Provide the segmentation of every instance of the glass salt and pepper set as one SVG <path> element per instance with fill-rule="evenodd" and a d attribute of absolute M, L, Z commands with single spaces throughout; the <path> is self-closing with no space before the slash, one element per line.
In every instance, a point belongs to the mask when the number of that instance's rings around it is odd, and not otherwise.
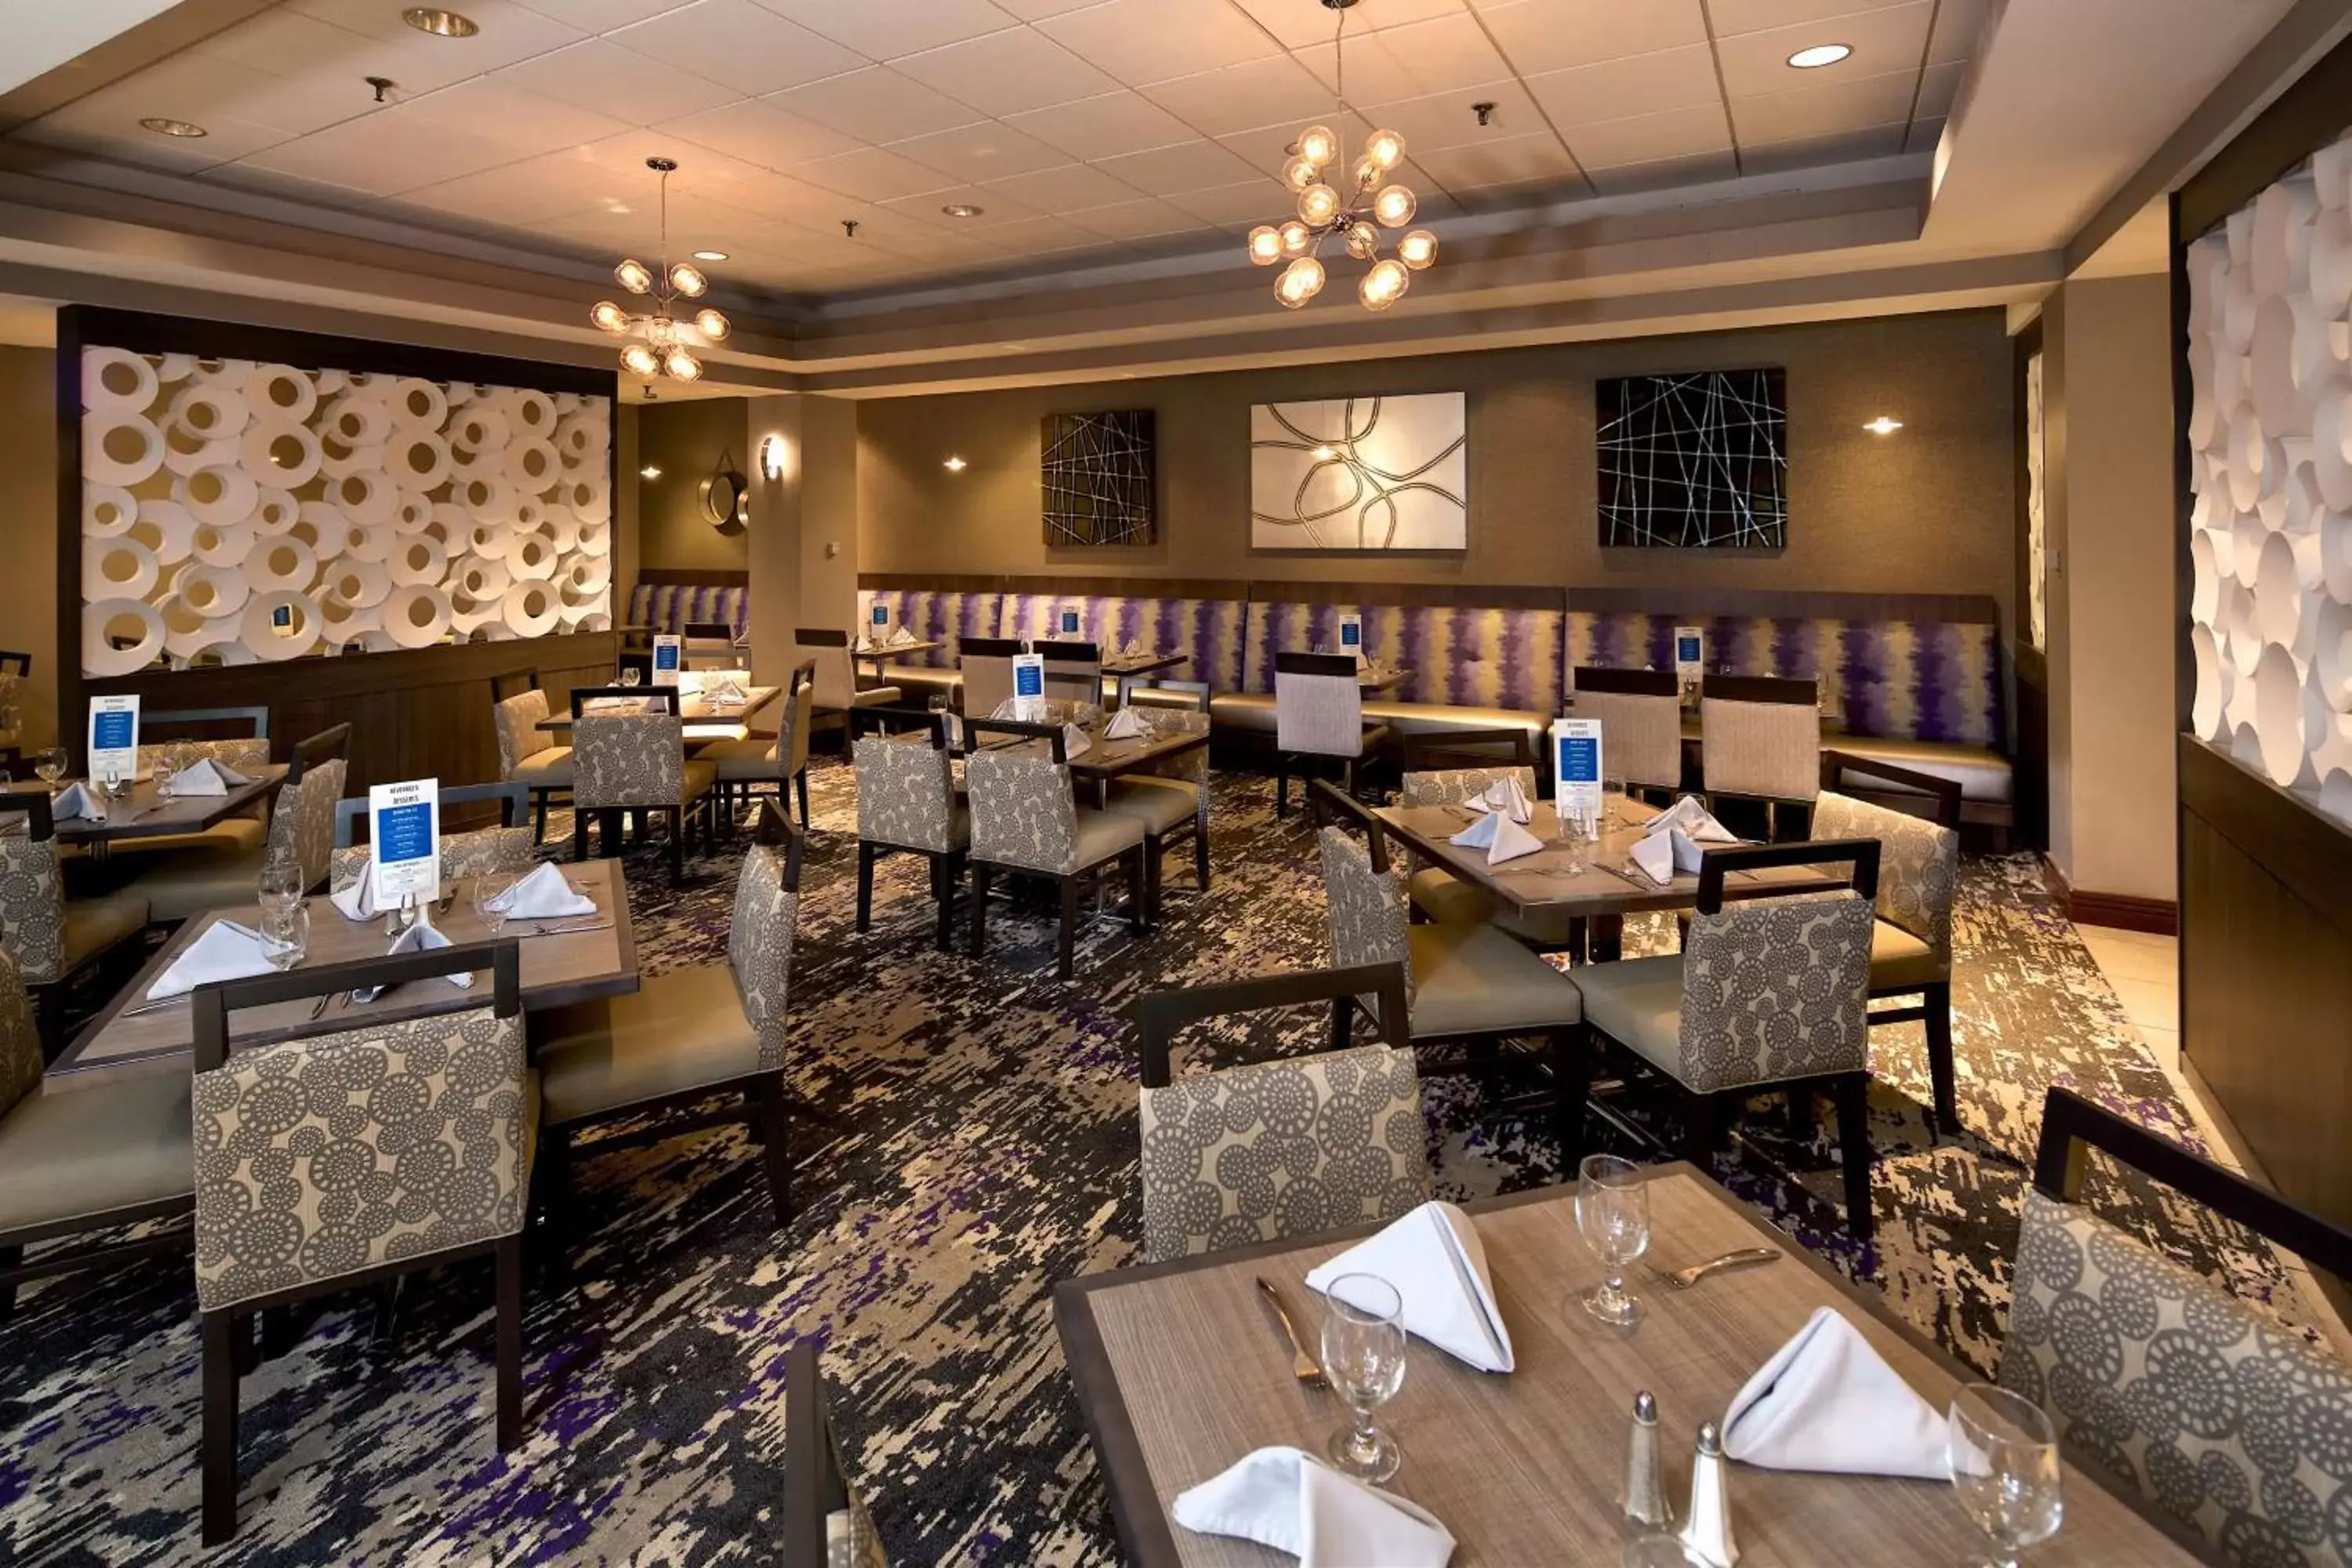
<path fill-rule="evenodd" d="M 1650 1391 L 1643 1389 L 1634 1399 L 1622 1506 L 1627 1521 L 1643 1533 L 1626 1562 L 1664 1565 L 1678 1562 L 1704 1568 L 1732 1568 L 1738 1558 L 1731 1526 L 1727 1466 L 1717 1423 L 1702 1422 L 1696 1433 L 1689 1500 L 1681 1530 L 1674 1534 L 1675 1516 L 1665 1496 L 1665 1478 L 1656 1401 Z"/>

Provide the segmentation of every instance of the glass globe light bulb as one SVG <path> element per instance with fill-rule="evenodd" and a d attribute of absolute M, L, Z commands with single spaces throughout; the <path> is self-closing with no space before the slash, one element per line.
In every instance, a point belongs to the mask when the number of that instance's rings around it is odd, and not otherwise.
<path fill-rule="evenodd" d="M 731 324 L 721 312 L 714 309 L 706 308 L 698 311 L 695 319 L 696 329 L 707 342 L 722 342 L 731 331 Z"/>
<path fill-rule="evenodd" d="M 660 358 L 650 346 L 644 343 L 632 343 L 622 351 L 620 358 L 624 368 L 641 377 L 650 378 L 659 374 L 661 367 Z"/>
<path fill-rule="evenodd" d="M 1383 226 L 1399 227 L 1411 221 L 1418 207 L 1413 192 L 1401 184 L 1393 184 L 1382 188 L 1373 199 L 1373 215 Z"/>
<path fill-rule="evenodd" d="M 1279 278 L 1276 291 L 1278 300 L 1286 306 L 1296 308 L 1302 306 L 1321 290 L 1325 281 L 1325 268 L 1319 260 L 1312 257 L 1300 257 L 1293 260 Z"/>
<path fill-rule="evenodd" d="M 1312 232 L 1305 223 L 1294 219 L 1286 221 L 1279 226 L 1277 233 L 1283 254 L 1295 257 L 1304 255 L 1313 239 Z"/>
<path fill-rule="evenodd" d="M 1393 258 L 1383 258 L 1369 269 L 1360 283 L 1360 300 L 1368 310 L 1380 310 L 1387 309 L 1404 294 L 1410 284 L 1410 272 L 1402 263 Z"/>
<path fill-rule="evenodd" d="M 671 348 L 661 363 L 661 368 L 671 377 L 683 382 L 689 382 L 698 379 L 703 371 L 700 362 L 681 345 Z"/>
<path fill-rule="evenodd" d="M 1392 170 L 1402 161 L 1405 152 L 1405 140 L 1392 130 L 1376 130 L 1365 144 L 1365 156 L 1384 171 Z"/>
<path fill-rule="evenodd" d="M 1310 225 L 1318 226 L 1328 223 L 1339 213 L 1340 204 L 1338 193 L 1329 185 L 1318 183 L 1310 185 L 1299 194 L 1298 211 L 1300 218 Z"/>
<path fill-rule="evenodd" d="M 1320 179 L 1320 168 L 1302 156 L 1292 160 L 1285 165 L 1282 175 L 1286 187 L 1294 193 L 1302 192 Z"/>
<path fill-rule="evenodd" d="M 1253 263 L 1259 266 L 1268 266 L 1280 259 L 1284 252 L 1284 243 L 1280 232 L 1271 225 L 1261 225 L 1250 231 L 1247 240 L 1248 253 Z"/>
<path fill-rule="evenodd" d="M 708 279 L 700 270 L 687 263 L 678 263 L 670 268 L 668 278 L 671 287 L 678 293 L 689 298 L 698 298 L 707 291 Z"/>
<path fill-rule="evenodd" d="M 1360 193 L 1375 185 L 1382 179 L 1387 172 L 1368 155 L 1358 160 L 1352 170 L 1352 177 L 1356 187 Z"/>
<path fill-rule="evenodd" d="M 627 258 L 619 263 L 614 269 L 614 277 L 625 289 L 635 294 L 645 294 L 650 290 L 653 281 L 653 274 L 644 264 L 633 258 Z"/>
<path fill-rule="evenodd" d="M 628 313 L 613 301 L 600 301 L 593 307 L 591 314 L 593 322 L 600 329 L 611 333 L 619 334 L 627 331 L 629 321 Z"/>
<path fill-rule="evenodd" d="M 1349 256 L 1359 260 L 1370 260 L 1377 252 L 1379 242 L 1378 229 L 1370 223 L 1359 219 L 1350 225 L 1346 232 L 1345 244 Z"/>
<path fill-rule="evenodd" d="M 1297 156 L 1319 168 L 1328 164 L 1338 156 L 1339 145 L 1337 137 L 1329 128 L 1317 124 L 1299 134 L 1297 144 Z"/>
<path fill-rule="evenodd" d="M 1407 268 L 1417 270 L 1425 268 L 1433 264 L 1438 247 L 1437 236 L 1426 229 L 1415 229 L 1405 235 L 1398 244 L 1398 256 Z"/>

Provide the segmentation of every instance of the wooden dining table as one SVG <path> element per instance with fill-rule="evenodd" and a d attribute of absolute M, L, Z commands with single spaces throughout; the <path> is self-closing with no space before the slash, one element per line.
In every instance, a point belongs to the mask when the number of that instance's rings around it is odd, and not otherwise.
<path fill-rule="evenodd" d="M 1601 1272 L 1574 1226 L 1570 1187 L 1549 1187 L 1469 1205 L 1517 1364 L 1510 1374 L 1483 1373 L 1415 1339 L 1401 1389 L 1376 1418 L 1403 1448 L 1403 1468 L 1387 1489 L 1433 1511 L 1459 1542 L 1451 1568 L 1617 1568 L 1633 1532 L 1620 1510 L 1633 1405 L 1644 1389 L 1657 1400 L 1669 1500 L 1684 1512 L 1698 1423 L 1719 1420 L 1747 1379 L 1823 1306 L 1843 1313 L 1892 1368 L 1939 1414 L 1971 1373 L 1890 1312 L 1882 1296 L 1853 1286 L 1693 1167 L 1675 1163 L 1647 1173 L 1653 1237 L 1646 1262 L 1661 1270 L 1761 1243 L 1786 1257 L 1672 1290 L 1641 1264 L 1627 1278 L 1647 1311 L 1632 1331 L 1611 1330 L 1590 1317 L 1579 1299 Z M 1287 1297 L 1311 1351 L 1319 1323 L 1319 1300 L 1303 1284 L 1306 1273 L 1375 1227 L 1305 1242 L 1281 1241 L 1063 1281 L 1055 1289 L 1056 1325 L 1129 1562 L 1144 1568 L 1276 1568 L 1295 1559 L 1235 1537 L 1195 1533 L 1171 1522 L 1171 1500 L 1262 1447 L 1287 1444 L 1318 1454 L 1348 1415 L 1333 1394 L 1302 1385 L 1293 1374 L 1291 1349 L 1261 1303 L 1255 1281 L 1264 1276 Z M 1727 1488 L 1740 1568 L 1834 1568 L 1983 1561 L 1988 1544 L 1947 1482 L 1886 1477 L 1807 1473 L 1729 1464 Z M 2027 1554 L 2034 1568 L 2160 1568 L 2208 1559 L 2100 1473 L 2066 1466 L 2063 1529 Z"/>
<path fill-rule="evenodd" d="M 632 920 L 619 860 L 593 860 L 562 868 L 568 882 L 596 903 L 597 914 L 544 921 L 509 920 L 499 935 L 520 938 L 522 1005 L 527 1013 L 634 992 L 640 981 Z M 44 1071 L 43 1093 L 70 1092 L 133 1076 L 193 1070 L 193 1015 L 185 995 L 153 1009 L 146 1006 L 148 987 L 206 930 L 224 920 L 254 925 L 260 916 L 256 906 L 212 910 L 188 921 Z M 484 984 L 467 991 L 438 979 L 403 985 L 367 1004 L 339 997 L 322 1018 L 312 1016 L 313 1000 L 242 1010 L 232 1021 L 240 1046 L 406 1019 L 475 1006 L 488 996 Z M 383 917 L 350 921 L 321 894 L 311 898 L 309 949 L 303 969 L 382 957 L 391 944 Z M 457 944 L 495 940 L 486 922 L 472 909 L 468 888 L 446 884 L 446 907 L 434 913 L 434 925 Z"/>
<path fill-rule="evenodd" d="M 249 783 L 230 785 L 224 795 L 162 795 L 153 778 L 139 779 L 121 796 L 108 802 L 108 819 L 58 818 L 53 824 L 55 839 L 61 845 L 79 845 L 102 853 L 107 845 L 139 839 L 204 832 L 272 798 L 284 784 L 289 769 L 282 763 L 235 770 Z M 59 780 L 59 788 L 80 780 Z"/>
<path fill-rule="evenodd" d="M 1104 658 L 1100 665 L 1101 673 L 1116 679 L 1117 704 L 1121 707 L 1129 705 L 1134 686 L 1141 679 L 1187 664 L 1190 657 L 1182 654 L 1139 653 L 1129 655 L 1114 655 Z"/>
<path fill-rule="evenodd" d="M 745 686 L 743 701 L 739 704 L 714 704 L 702 693 L 680 694 L 678 710 L 686 742 L 691 744 L 711 741 L 743 739 L 749 734 L 749 721 L 753 714 L 769 705 L 780 695 L 782 688 L 772 686 Z M 541 721 L 540 728 L 567 739 L 575 722 L 569 712 L 552 714 Z M 628 699 L 611 699 L 622 702 Z M 662 689 L 644 688 L 649 691 Z"/>
<path fill-rule="evenodd" d="M 1087 750 L 1066 760 L 1074 782 L 1093 785 L 1097 808 L 1106 803 L 1109 783 L 1122 776 L 1148 771 L 1160 763 L 1207 747 L 1211 739 L 1207 732 L 1158 729 L 1141 736 L 1111 740 L 1092 733 Z M 1012 748 L 1043 745 L 1040 741 L 1000 739 L 986 744 Z M 898 737 L 911 742 L 928 742 L 928 737 L 919 731 Z"/>
<path fill-rule="evenodd" d="M 940 640 L 917 640 L 897 644 L 885 643 L 881 644 L 859 643 L 851 649 L 856 658 L 871 660 L 877 685 L 887 685 L 886 667 L 892 660 L 928 653 L 946 646 Z"/>

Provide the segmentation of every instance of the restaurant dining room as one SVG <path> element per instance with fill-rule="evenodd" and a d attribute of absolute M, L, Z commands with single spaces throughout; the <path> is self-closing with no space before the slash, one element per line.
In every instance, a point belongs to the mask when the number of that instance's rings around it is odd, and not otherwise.
<path fill-rule="evenodd" d="M 2024 1568 L 2352 1564 L 2352 0 L 23 0 L 0 5 L 0 1564 L 785 1564 L 792 1568 Z"/>

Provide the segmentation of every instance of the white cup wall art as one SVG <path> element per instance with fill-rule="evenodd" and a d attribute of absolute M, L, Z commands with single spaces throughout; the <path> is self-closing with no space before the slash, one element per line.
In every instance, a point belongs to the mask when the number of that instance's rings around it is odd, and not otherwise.
<path fill-rule="evenodd" d="M 274 662 L 317 655 L 423 647 L 445 640 L 499 640 L 611 629 L 609 458 L 613 406 L 606 397 L 90 347 L 82 350 L 82 673 L 111 678 L 162 665 Z"/>
<path fill-rule="evenodd" d="M 2190 721 L 2199 735 L 2338 820 L 2352 826 L 2352 135 L 2280 180 L 2189 250 L 2192 464 L 2190 639 L 2196 673 Z"/>

